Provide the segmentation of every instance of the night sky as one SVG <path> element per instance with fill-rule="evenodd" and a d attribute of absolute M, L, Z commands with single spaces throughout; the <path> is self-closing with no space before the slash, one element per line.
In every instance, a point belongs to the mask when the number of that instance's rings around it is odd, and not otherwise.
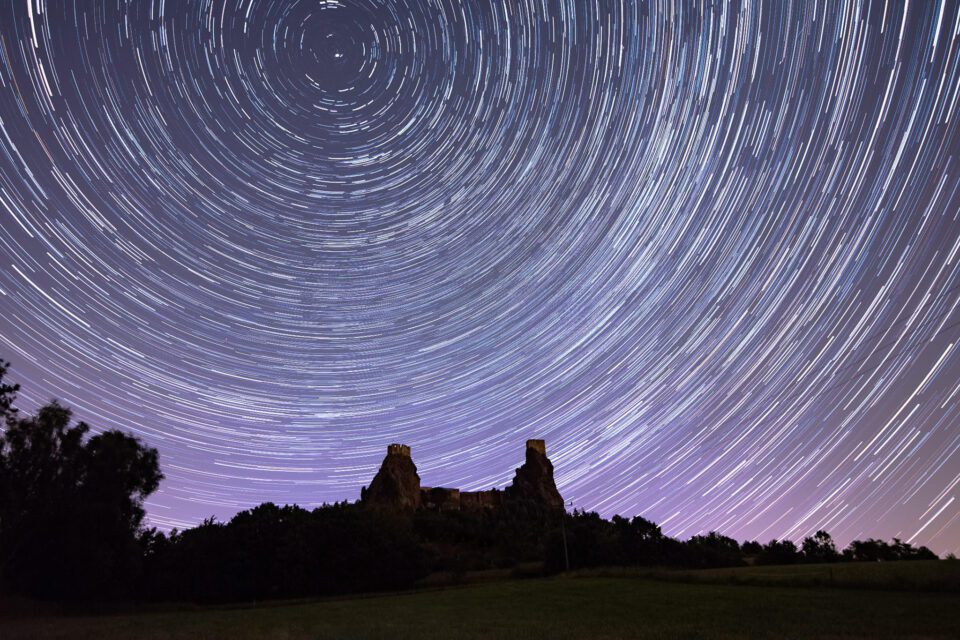
<path fill-rule="evenodd" d="M 702 2 L 603 0 L 8 0 L 0 12 L 0 356 L 12 363 L 24 410 L 57 396 L 96 429 L 128 429 L 159 450 L 166 481 L 147 504 L 152 525 L 179 528 L 268 501 L 312 506 L 360 496 L 391 441 L 410 444 L 424 484 L 476 489 L 507 484 L 530 436 L 545 438 L 562 494 L 578 508 L 648 517 L 679 537 L 716 529 L 739 539 L 801 538 L 822 527 L 838 539 L 897 536 L 941 553 L 960 550 L 960 3 L 953 0 Z"/>

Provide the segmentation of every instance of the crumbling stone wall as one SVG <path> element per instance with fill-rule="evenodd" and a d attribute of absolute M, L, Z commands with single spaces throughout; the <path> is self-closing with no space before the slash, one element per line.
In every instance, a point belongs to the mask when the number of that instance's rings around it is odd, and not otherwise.
<path fill-rule="evenodd" d="M 461 508 L 465 510 L 477 510 L 487 508 L 498 508 L 502 503 L 502 491 L 495 489 L 485 491 L 467 492 L 461 492 L 460 496 Z"/>
<path fill-rule="evenodd" d="M 461 510 L 461 493 L 459 489 L 438 487 L 425 487 L 421 489 L 421 507 L 427 509 L 432 509 L 442 511 Z"/>
<path fill-rule="evenodd" d="M 510 486 L 503 490 L 493 489 L 487 491 L 463 492 L 456 488 L 433 487 L 421 487 L 416 467 L 412 460 L 410 446 L 401 444 L 389 444 L 387 454 L 369 488 L 361 490 L 361 501 L 367 505 L 408 509 L 430 509 L 442 511 L 459 510 L 475 510 L 500 507 L 507 500 L 522 500 L 538 502 L 554 508 L 562 509 L 564 503 L 554 481 L 552 464 L 546 455 L 545 441 L 541 439 L 531 439 L 526 442 L 526 458 L 524 464 L 516 470 L 516 474 Z"/>

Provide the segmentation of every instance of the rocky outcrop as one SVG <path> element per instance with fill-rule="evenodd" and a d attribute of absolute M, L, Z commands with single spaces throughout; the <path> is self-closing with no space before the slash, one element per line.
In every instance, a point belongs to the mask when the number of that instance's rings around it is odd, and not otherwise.
<path fill-rule="evenodd" d="M 564 505 L 563 500 L 555 485 L 553 465 L 546 455 L 545 441 L 541 440 L 527 440 L 526 459 L 524 464 L 516 470 L 516 474 L 511 485 L 506 488 L 505 492 L 507 499 L 520 500 L 526 500 L 543 504 L 555 509 L 562 509 Z"/>
<path fill-rule="evenodd" d="M 409 445 L 391 444 L 380 468 L 369 486 L 361 491 L 361 500 L 365 505 L 406 509 L 416 509 L 420 507 L 421 499 L 420 477 L 417 473 L 417 469 L 411 458 Z"/>

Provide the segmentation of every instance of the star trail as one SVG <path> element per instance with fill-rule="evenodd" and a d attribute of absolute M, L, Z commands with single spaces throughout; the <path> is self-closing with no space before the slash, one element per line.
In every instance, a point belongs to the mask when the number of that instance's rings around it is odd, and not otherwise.
<path fill-rule="evenodd" d="M 127 429 L 159 449 L 166 480 L 148 504 L 150 521 L 161 528 L 184 527 L 268 500 L 309 506 L 358 497 L 391 442 L 410 443 L 424 483 L 475 489 L 504 485 L 521 462 L 526 438 L 545 437 L 561 491 L 577 508 L 648 517 L 679 537 L 716 529 L 740 539 L 799 538 L 825 528 L 838 539 L 897 536 L 941 553 L 960 550 L 960 4 L 951 0 L 921 2 L 581 0 L 16 0 L 0 7 L 0 354 L 11 362 L 25 410 L 56 396 L 96 429 Z"/>

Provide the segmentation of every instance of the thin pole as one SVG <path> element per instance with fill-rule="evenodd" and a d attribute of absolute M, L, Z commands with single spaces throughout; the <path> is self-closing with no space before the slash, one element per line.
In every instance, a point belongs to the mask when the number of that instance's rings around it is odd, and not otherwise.
<path fill-rule="evenodd" d="M 568 549 L 567 540 L 565 529 L 566 509 L 565 507 L 562 515 L 561 526 L 563 543 L 565 562 L 565 568 L 566 572 L 570 572 L 570 565 Z M 571 507 L 573 504 L 572 500 L 568 503 Z"/>

